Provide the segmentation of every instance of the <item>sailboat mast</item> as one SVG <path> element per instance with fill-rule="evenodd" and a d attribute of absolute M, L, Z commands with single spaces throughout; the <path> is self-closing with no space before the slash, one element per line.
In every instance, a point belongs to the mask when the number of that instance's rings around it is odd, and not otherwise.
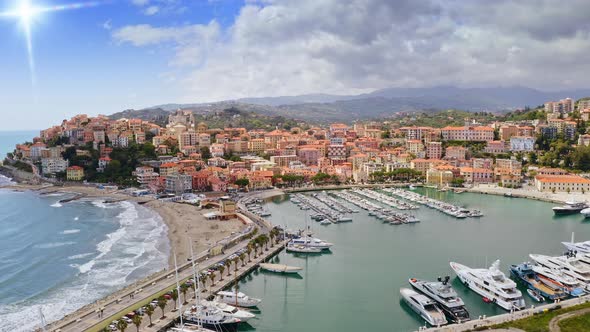
<path fill-rule="evenodd" d="M 189 236 L 189 244 L 191 257 L 191 261 L 193 272 L 194 285 L 195 295 L 195 303 L 197 312 L 199 311 L 200 295 L 200 291 L 199 278 L 197 277 L 197 273 L 198 269 L 195 264 L 195 260 L 193 252 L 192 240 Z M 197 319 L 197 325 L 198 327 L 202 327 L 201 323 L 199 319 Z"/>
<path fill-rule="evenodd" d="M 180 324 L 182 328 L 184 326 L 183 322 L 182 311 L 182 302 L 180 299 L 180 288 L 178 276 L 178 269 L 176 255 L 174 252 L 175 275 L 176 281 L 177 299 L 179 307 L 179 312 Z"/>

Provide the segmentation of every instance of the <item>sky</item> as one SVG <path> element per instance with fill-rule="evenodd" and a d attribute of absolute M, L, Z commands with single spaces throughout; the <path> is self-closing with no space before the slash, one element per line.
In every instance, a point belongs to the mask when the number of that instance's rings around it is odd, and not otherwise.
<path fill-rule="evenodd" d="M 131 108 L 135 109 L 168 103 L 193 103 L 252 97 L 292 95 L 311 93 L 356 94 L 388 87 L 427 87 L 441 85 L 452 85 L 468 87 L 521 85 L 546 90 L 588 88 L 590 41 L 590 0 L 552 0 L 355 0 L 120 0 L 86 1 L 83 8 L 38 13 L 31 20 L 31 42 L 34 61 L 34 76 L 29 64 L 25 29 L 21 18 L 2 14 L 13 11 L 22 0 L 0 0 L 0 126 L 0 130 L 34 129 L 45 128 L 75 114 L 109 114 Z M 37 8 L 71 4 L 85 1 L 29 0 Z"/>

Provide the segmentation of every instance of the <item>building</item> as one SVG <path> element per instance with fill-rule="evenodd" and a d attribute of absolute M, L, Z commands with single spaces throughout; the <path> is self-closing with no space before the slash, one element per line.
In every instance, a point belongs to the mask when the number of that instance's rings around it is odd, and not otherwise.
<path fill-rule="evenodd" d="M 495 140 L 493 141 L 488 141 L 485 148 L 484 147 L 484 152 L 494 154 L 499 154 L 507 152 L 505 144 L 503 141 Z"/>
<path fill-rule="evenodd" d="M 535 178 L 535 186 L 538 191 L 545 192 L 580 192 L 585 193 L 590 191 L 590 180 L 576 175 L 537 175 Z"/>
<path fill-rule="evenodd" d="M 400 132 L 409 140 L 421 140 L 434 129 L 430 127 L 417 127 L 413 126 L 415 127 L 404 127 L 400 128 Z"/>
<path fill-rule="evenodd" d="M 78 166 L 72 166 L 67 168 L 66 172 L 66 176 L 68 181 L 79 181 L 83 180 L 84 176 L 84 170 L 82 167 Z"/>
<path fill-rule="evenodd" d="M 43 158 L 41 161 L 42 165 L 41 166 L 42 173 L 44 176 L 51 175 L 55 175 L 56 173 L 65 172 L 69 165 L 69 161 L 62 158 Z"/>
<path fill-rule="evenodd" d="M 467 148 L 460 146 L 450 146 L 446 148 L 445 159 L 450 159 L 465 160 L 466 158 L 467 152 Z"/>
<path fill-rule="evenodd" d="M 578 139 L 578 145 L 590 146 L 590 135 L 586 134 L 582 135 L 580 135 Z"/>
<path fill-rule="evenodd" d="M 136 168 L 136 170 L 131 174 L 136 177 L 136 180 L 142 188 L 147 188 L 151 183 L 155 181 L 159 178 L 159 174 L 155 172 L 154 173 L 154 168 L 149 166 L 141 166 Z"/>
<path fill-rule="evenodd" d="M 460 167 L 460 174 L 464 179 L 466 183 L 489 183 L 494 182 L 494 172 L 489 169 L 469 167 Z"/>
<path fill-rule="evenodd" d="M 299 158 L 295 155 L 284 155 L 282 156 L 271 156 L 270 158 L 270 162 L 276 164 L 276 166 L 281 167 L 288 167 L 291 162 L 299 160 L 297 159 Z"/>
<path fill-rule="evenodd" d="M 454 175 L 452 171 L 447 169 L 436 167 L 438 168 L 429 169 L 426 173 L 426 183 L 430 185 L 439 186 L 443 187 L 449 185 L 452 181 L 454 179 Z"/>
<path fill-rule="evenodd" d="M 549 113 L 562 114 L 568 114 L 574 111 L 574 103 L 572 99 L 570 98 L 566 98 L 558 101 L 553 101 L 547 102 L 544 104 L 545 110 L 545 112 Z"/>
<path fill-rule="evenodd" d="M 161 165 L 160 166 L 159 173 L 160 171 L 160 176 L 164 177 L 168 177 L 168 176 L 177 174 L 180 166 L 175 163 L 165 163 Z"/>
<path fill-rule="evenodd" d="M 441 133 L 442 139 L 447 141 L 451 140 L 462 141 L 489 141 L 494 140 L 494 129 L 490 127 L 482 126 L 477 126 L 473 127 L 469 126 L 465 126 L 461 127 L 445 127 L 441 129 Z"/>
<path fill-rule="evenodd" d="M 441 159 L 442 157 L 442 143 L 440 142 L 428 142 L 426 146 L 426 157 L 429 159 Z"/>
<path fill-rule="evenodd" d="M 534 151 L 534 148 L 536 139 L 533 137 L 518 136 L 514 136 L 510 138 L 510 151 L 515 152 L 527 152 Z"/>
<path fill-rule="evenodd" d="M 165 188 L 167 192 L 172 193 L 178 195 L 192 191 L 192 183 L 193 179 L 191 175 L 185 174 L 175 174 L 171 175 L 168 175 L 165 180 Z"/>

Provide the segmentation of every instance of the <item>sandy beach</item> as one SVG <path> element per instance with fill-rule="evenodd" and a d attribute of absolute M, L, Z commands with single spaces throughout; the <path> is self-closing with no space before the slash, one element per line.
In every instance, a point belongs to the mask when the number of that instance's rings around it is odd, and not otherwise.
<path fill-rule="evenodd" d="M 91 186 L 72 186 L 62 187 L 34 185 L 14 184 L 4 188 L 19 191 L 31 190 L 43 194 L 48 194 L 58 192 L 78 194 L 84 198 L 102 198 L 115 201 L 122 200 L 139 203 L 159 214 L 168 228 L 168 236 L 172 250 L 176 253 L 178 264 L 185 263 L 190 256 L 189 238 L 191 238 L 195 255 L 208 249 L 217 242 L 231 236 L 247 227 L 239 219 L 225 220 L 207 220 L 202 214 L 213 211 L 210 209 L 202 210 L 192 205 L 161 201 L 145 197 L 134 197 L 115 190 L 101 189 Z M 170 252 L 169 267 L 173 269 L 174 265 L 174 258 Z"/>

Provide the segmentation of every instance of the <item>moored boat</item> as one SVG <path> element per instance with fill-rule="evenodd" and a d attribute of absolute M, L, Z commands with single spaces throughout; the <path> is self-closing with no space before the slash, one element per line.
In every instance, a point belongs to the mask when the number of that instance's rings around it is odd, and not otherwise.
<path fill-rule="evenodd" d="M 444 325 L 448 323 L 446 319 L 444 314 L 436 302 L 430 299 L 424 295 L 420 294 L 413 290 L 408 288 L 400 288 L 400 294 L 402 298 L 408 305 L 413 310 L 418 314 L 429 324 L 433 326 L 440 326 Z"/>
<path fill-rule="evenodd" d="M 534 291 L 541 296 L 550 300 L 562 299 L 567 297 L 567 294 L 564 288 L 554 284 L 543 282 L 533 270 L 533 266 L 527 262 L 516 265 L 511 265 L 510 272 L 514 279 L 521 282 L 526 285 L 528 289 Z"/>
<path fill-rule="evenodd" d="M 255 307 L 260 304 L 262 300 L 257 298 L 252 298 L 241 292 L 221 291 L 217 293 L 216 301 L 221 302 L 236 306 L 248 308 Z"/>
<path fill-rule="evenodd" d="M 454 289 L 450 286 L 449 281 L 450 278 L 448 276 L 444 278 L 439 277 L 437 282 L 421 280 L 414 278 L 409 279 L 409 283 L 414 289 L 428 297 L 437 303 L 443 311 L 449 321 L 459 323 L 468 321 L 470 318 L 469 314 L 462 299 L 458 295 Z"/>
<path fill-rule="evenodd" d="M 271 272 L 282 273 L 290 274 L 294 273 L 298 273 L 299 271 L 303 270 L 303 268 L 294 266 L 290 266 L 281 264 L 279 264 L 261 263 L 260 266 L 261 269 Z"/>
<path fill-rule="evenodd" d="M 545 298 L 539 294 L 539 293 L 534 290 L 529 288 L 527 291 L 528 295 L 536 301 L 539 302 L 544 302 L 545 300 Z"/>
<path fill-rule="evenodd" d="M 585 202 L 566 202 L 563 206 L 553 207 L 552 210 L 554 211 L 555 215 L 563 215 L 574 214 L 578 213 L 587 208 L 588 208 L 588 204 Z"/>
<path fill-rule="evenodd" d="M 514 282 L 506 277 L 504 273 L 499 269 L 500 261 L 496 260 L 488 269 L 484 269 L 470 268 L 464 265 L 454 262 L 449 263 L 451 267 L 461 281 L 472 290 L 483 297 L 487 298 L 505 310 L 521 310 L 525 308 L 525 303 L 521 293 Z"/>

